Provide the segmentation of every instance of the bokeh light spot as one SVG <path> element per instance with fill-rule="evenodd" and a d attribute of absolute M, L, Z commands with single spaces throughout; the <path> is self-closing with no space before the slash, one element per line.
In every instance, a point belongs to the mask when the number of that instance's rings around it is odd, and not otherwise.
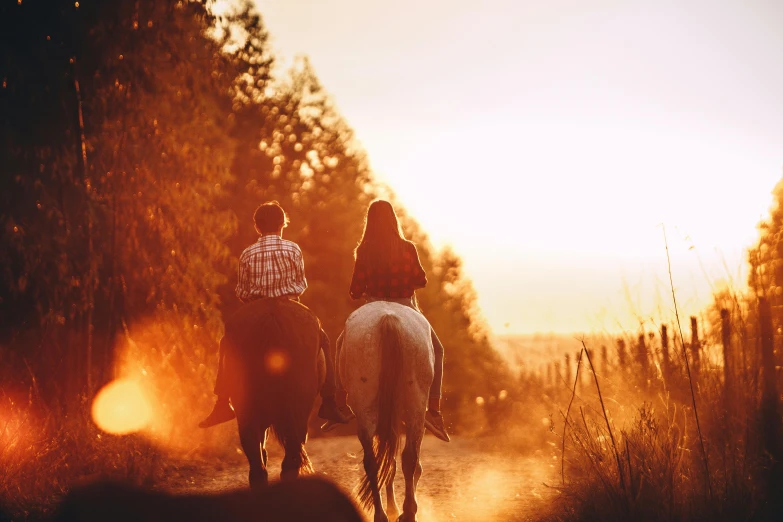
<path fill-rule="evenodd" d="M 93 401 L 92 408 L 92 418 L 96 425 L 105 432 L 118 435 L 127 434 L 139 431 L 148 425 L 152 419 L 152 409 L 141 387 L 137 382 L 132 380 L 123 379 L 112 381 L 100 390 Z"/>
<path fill-rule="evenodd" d="M 265 355 L 265 367 L 268 374 L 278 375 L 286 372 L 290 364 L 289 356 L 284 352 L 280 350 L 272 349 Z"/>

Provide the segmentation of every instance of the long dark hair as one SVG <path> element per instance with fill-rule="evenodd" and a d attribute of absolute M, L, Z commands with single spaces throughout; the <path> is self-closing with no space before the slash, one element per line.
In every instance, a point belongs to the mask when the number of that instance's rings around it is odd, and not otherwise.
<path fill-rule="evenodd" d="M 373 266 L 388 266 L 402 257 L 404 247 L 408 242 L 405 238 L 393 207 L 387 200 L 375 200 L 370 205 L 366 215 L 364 229 L 362 237 L 354 252 L 355 259 L 361 258 Z"/>

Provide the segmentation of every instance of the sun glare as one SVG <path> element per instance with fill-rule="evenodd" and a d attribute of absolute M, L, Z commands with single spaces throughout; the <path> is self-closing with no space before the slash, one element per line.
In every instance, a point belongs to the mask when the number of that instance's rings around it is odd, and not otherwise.
<path fill-rule="evenodd" d="M 135 380 L 121 379 L 111 382 L 99 391 L 93 402 L 92 411 L 92 417 L 96 425 L 105 432 L 113 434 L 120 435 L 136 432 L 146 427 L 152 419 L 152 409 L 140 385 Z"/>
<path fill-rule="evenodd" d="M 453 246 L 478 294 L 481 310 L 495 334 L 635 329 L 641 318 L 669 311 L 667 262 L 660 224 L 668 228 L 675 288 L 687 315 L 697 313 L 710 302 L 716 278 L 732 279 L 734 288 L 745 286 L 746 251 L 757 239 L 756 224 L 767 215 L 771 189 L 780 177 L 780 89 L 780 39 L 760 6 L 742 2 L 710 13 L 725 22 L 704 25 L 702 7 L 683 2 L 651 7 L 591 9 L 573 0 L 566 16 L 553 3 L 535 2 L 427 2 L 430 13 L 449 12 L 449 16 L 411 19 L 400 12 L 386 11 L 382 4 L 343 0 L 322 5 L 312 2 L 308 19 L 284 2 L 265 2 L 265 20 L 285 56 L 306 53 L 372 160 L 374 175 L 393 189 L 396 198 L 421 225 L 435 246 Z M 373 27 L 378 16 L 384 18 L 384 31 L 367 33 L 360 50 L 353 41 L 355 27 Z M 446 87 L 464 84 L 464 56 L 480 56 L 473 79 L 461 90 Z M 406 30 L 412 38 L 388 47 L 388 36 Z M 345 31 L 318 22 L 333 11 Z M 735 38 L 741 20 L 749 24 L 747 38 Z M 473 35 L 453 42 L 452 34 Z"/>

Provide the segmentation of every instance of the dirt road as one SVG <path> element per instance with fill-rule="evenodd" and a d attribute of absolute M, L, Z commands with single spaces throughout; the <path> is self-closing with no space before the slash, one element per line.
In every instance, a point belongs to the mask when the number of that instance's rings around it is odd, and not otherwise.
<path fill-rule="evenodd" d="M 425 436 L 422 449 L 422 463 L 424 471 L 418 488 L 419 518 L 421 522 L 470 521 L 530 521 L 553 492 L 542 483 L 552 483 L 556 465 L 542 455 L 534 456 L 511 455 L 489 447 L 485 440 L 454 437 L 450 443 L 444 443 L 431 436 Z M 337 437 L 325 439 L 311 439 L 306 446 L 317 473 L 328 477 L 348 492 L 352 491 L 363 473 L 361 447 L 356 437 Z M 212 492 L 247 487 L 247 465 L 238 463 L 230 465 L 216 465 L 214 469 L 193 469 L 191 475 L 172 490 Z M 275 441 L 270 441 L 270 479 L 278 480 L 283 453 Z M 401 470 L 398 470 L 396 484 L 398 505 L 402 505 L 404 489 Z"/>

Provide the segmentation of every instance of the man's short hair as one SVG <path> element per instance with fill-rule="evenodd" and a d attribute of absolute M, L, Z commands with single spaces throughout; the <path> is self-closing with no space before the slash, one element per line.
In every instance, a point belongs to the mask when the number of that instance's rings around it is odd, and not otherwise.
<path fill-rule="evenodd" d="M 259 232 L 264 233 L 272 233 L 276 232 L 280 229 L 286 227 L 289 223 L 289 219 L 286 213 L 276 200 L 262 203 L 256 210 L 254 214 L 254 222 Z"/>

